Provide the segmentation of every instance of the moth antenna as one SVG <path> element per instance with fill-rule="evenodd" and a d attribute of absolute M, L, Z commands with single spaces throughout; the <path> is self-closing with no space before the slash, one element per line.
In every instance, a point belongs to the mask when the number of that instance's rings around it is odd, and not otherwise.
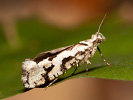
<path fill-rule="evenodd" d="M 98 31 L 98 36 L 101 28 L 101 26 L 102 26 L 107 14 L 108 13 L 106 13 L 103 18 L 99 26 Z"/>

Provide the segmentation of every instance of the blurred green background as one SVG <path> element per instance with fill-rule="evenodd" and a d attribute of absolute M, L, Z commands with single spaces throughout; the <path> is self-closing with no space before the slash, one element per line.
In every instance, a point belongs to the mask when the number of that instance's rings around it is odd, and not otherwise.
<path fill-rule="evenodd" d="M 70 23 L 71 21 L 68 23 L 60 24 L 64 22 L 55 23 L 52 23 L 48 20 L 43 20 L 39 17 L 33 14 L 33 16 L 24 18 L 18 17 L 14 19 L 10 19 L 14 17 L 5 18 L 5 21 L 1 21 L 0 28 L 0 97 L 2 97 L 11 94 L 19 93 L 18 91 L 23 92 L 20 90 L 24 88 L 21 82 L 21 66 L 23 61 L 27 58 L 32 58 L 36 56 L 38 54 L 42 52 L 57 48 L 66 46 L 77 43 L 82 40 L 88 39 L 91 38 L 91 35 L 96 33 L 97 30 L 103 16 L 107 9 L 105 11 L 101 10 L 101 12 L 99 15 L 95 14 L 91 18 L 87 17 L 88 18 L 82 18 L 86 20 L 81 20 L 80 22 L 73 24 Z M 102 44 L 101 43 L 100 48 L 104 56 L 107 60 L 107 61 L 112 63 L 113 64 L 120 62 L 115 62 L 121 58 L 123 59 L 126 58 L 131 60 L 133 56 L 133 18 L 127 18 L 131 12 L 129 12 L 124 15 L 123 14 L 123 6 L 121 6 L 121 9 L 119 8 L 115 11 L 108 15 L 107 21 L 105 23 L 102 27 L 100 32 L 106 37 L 106 41 Z M 95 64 L 100 64 L 98 63 L 105 65 L 97 51 L 95 55 L 91 60 L 91 62 Z M 128 11 L 126 7 L 128 5 L 124 6 L 126 10 L 124 11 Z M 133 65 L 132 61 L 130 61 L 131 65 Z M 93 65 L 90 66 L 93 67 Z M 85 66 L 84 69 L 85 71 Z"/>

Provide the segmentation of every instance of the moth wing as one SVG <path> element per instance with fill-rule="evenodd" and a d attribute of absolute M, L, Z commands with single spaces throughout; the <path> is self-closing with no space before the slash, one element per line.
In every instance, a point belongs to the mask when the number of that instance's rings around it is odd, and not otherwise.
<path fill-rule="evenodd" d="M 40 53 L 39 55 L 32 59 L 33 61 L 38 62 L 42 61 L 42 59 L 46 59 L 48 57 L 54 56 L 65 50 L 69 49 L 72 45 L 64 47 L 63 47 L 52 50 Z"/>

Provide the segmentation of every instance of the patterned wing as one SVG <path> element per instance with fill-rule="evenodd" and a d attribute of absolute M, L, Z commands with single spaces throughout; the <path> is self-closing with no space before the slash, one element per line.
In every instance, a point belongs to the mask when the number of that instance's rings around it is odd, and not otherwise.
<path fill-rule="evenodd" d="M 46 59 L 48 57 L 52 58 L 61 52 L 70 48 L 72 45 L 64 47 L 63 47 L 52 50 L 40 53 L 40 54 L 31 60 L 36 61 L 34 62 L 38 63 L 44 59 Z"/>

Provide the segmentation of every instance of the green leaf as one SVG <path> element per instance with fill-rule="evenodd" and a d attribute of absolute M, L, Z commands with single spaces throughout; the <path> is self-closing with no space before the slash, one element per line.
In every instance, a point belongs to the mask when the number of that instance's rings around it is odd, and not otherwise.
<path fill-rule="evenodd" d="M 100 63 L 90 65 L 89 72 L 86 72 L 85 69 L 86 64 L 85 66 L 85 64 L 81 66 L 80 67 L 73 76 L 72 74 L 74 70 L 74 69 L 69 70 L 66 75 L 63 75 L 59 78 L 59 83 L 60 81 L 60 80 L 64 80 L 65 78 L 68 79 L 80 77 L 96 77 L 106 79 L 124 80 L 127 81 L 133 81 L 133 56 L 116 56 L 119 58 L 115 59 L 117 58 L 111 57 L 114 58 L 112 61 L 109 62 L 113 65 L 109 66 L 108 66 L 104 64 L 101 62 L 102 63 L 98 62 Z M 96 61 L 98 61 L 97 59 Z"/>
<path fill-rule="evenodd" d="M 9 47 L 3 34 L 4 34 L 1 27 L 0 28 L 0 44 L 1 46 L 0 53 L 1 51 L 0 58 L 0 99 L 15 95 L 27 91 L 23 86 L 21 80 L 21 63 L 27 58 L 31 58 L 35 57 L 38 53 L 53 49 L 64 46 L 70 45 L 86 39 L 91 37 L 91 35 L 95 33 L 97 31 L 99 23 L 90 23 L 89 25 L 85 25 L 77 29 L 70 30 L 60 29 L 50 26 L 46 24 L 42 24 L 39 20 L 35 19 L 31 19 L 29 20 L 19 20 L 17 24 L 17 28 L 19 35 L 21 39 L 21 48 L 17 49 L 14 50 Z M 53 85 L 68 79 L 76 78 L 81 77 L 94 77 L 107 79 L 111 79 L 129 81 L 133 81 L 133 45 L 132 47 L 133 39 L 132 41 L 133 33 L 133 25 L 124 25 L 122 21 L 119 19 L 115 17 L 111 17 L 102 28 L 101 33 L 105 34 L 104 35 L 107 39 L 104 43 L 100 45 L 100 48 L 103 54 L 106 59 L 112 66 L 107 66 L 103 61 L 99 54 L 98 55 L 98 51 L 91 60 L 92 65 L 89 65 L 89 71 L 87 75 L 86 72 L 86 64 L 81 65 L 74 74 L 75 75 L 72 75 L 74 71 L 74 66 L 72 69 L 68 70 L 66 74 L 60 76 L 56 83 L 53 84 Z"/>

